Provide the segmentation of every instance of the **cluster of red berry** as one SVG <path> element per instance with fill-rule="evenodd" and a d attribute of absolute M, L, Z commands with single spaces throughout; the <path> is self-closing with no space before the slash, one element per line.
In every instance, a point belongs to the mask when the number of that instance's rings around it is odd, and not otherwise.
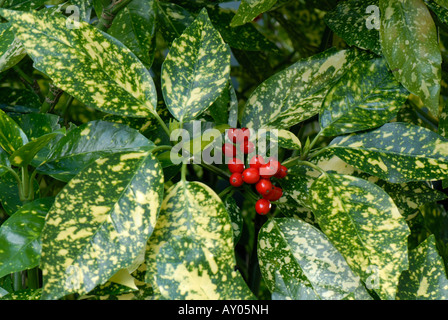
<path fill-rule="evenodd" d="M 251 154 L 255 149 L 254 144 L 249 140 L 250 136 L 250 130 L 246 128 L 239 129 L 233 128 L 227 131 L 228 137 L 232 143 L 227 142 L 223 145 L 222 149 L 225 156 L 230 159 L 228 162 L 228 168 L 231 173 L 230 180 L 230 184 L 235 187 L 240 187 L 244 183 L 251 184 L 255 184 L 255 188 L 262 198 L 257 201 L 255 207 L 257 213 L 263 215 L 267 214 L 271 208 L 271 201 L 277 201 L 283 196 L 283 190 L 279 187 L 273 185 L 271 178 L 274 177 L 281 179 L 287 175 L 287 168 L 279 163 L 276 159 L 271 158 L 266 162 L 264 158 L 260 155 L 256 155 L 251 158 L 249 162 L 249 168 L 245 168 L 244 162 L 236 157 L 237 145 L 244 154 Z"/>

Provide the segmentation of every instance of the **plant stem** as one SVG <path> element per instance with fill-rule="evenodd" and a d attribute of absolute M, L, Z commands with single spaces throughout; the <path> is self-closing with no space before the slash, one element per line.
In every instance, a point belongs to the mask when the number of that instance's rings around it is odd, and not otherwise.
<path fill-rule="evenodd" d="M 132 0 L 112 0 L 112 1 L 109 6 L 103 9 L 101 16 L 99 18 L 98 25 L 97 23 L 97 28 L 102 31 L 105 32 L 109 29 L 112 24 L 112 22 L 120 10 L 129 4 Z"/>
<path fill-rule="evenodd" d="M 217 195 L 221 198 L 227 194 L 228 193 L 233 193 L 235 189 L 233 186 L 229 186 L 227 187 Z"/>
<path fill-rule="evenodd" d="M 181 172 L 181 181 L 186 182 L 186 177 L 187 167 L 187 163 L 183 163 L 182 165 Z"/>
<path fill-rule="evenodd" d="M 37 267 L 27 270 L 27 287 L 30 289 L 38 289 L 39 287 L 39 271 L 38 267 Z"/>
<path fill-rule="evenodd" d="M 206 169 L 217 174 L 218 175 L 226 179 L 229 179 L 231 175 L 221 169 L 214 166 L 203 163 L 202 163 L 199 165 Z"/>
<path fill-rule="evenodd" d="M 299 165 L 304 165 L 312 168 L 322 173 L 322 174 L 326 174 L 326 171 L 325 171 L 316 165 L 310 162 L 306 161 L 297 161 L 296 163 Z"/>
<path fill-rule="evenodd" d="M 171 135 L 171 133 L 169 129 L 166 125 L 165 123 L 157 113 L 158 112 L 154 112 L 154 115 L 156 119 L 162 127 L 163 129 L 166 133 L 169 138 Z"/>
<path fill-rule="evenodd" d="M 14 272 L 13 275 L 13 287 L 14 291 L 18 291 L 22 290 L 23 286 L 22 285 L 22 272 L 18 271 L 20 272 Z"/>
<path fill-rule="evenodd" d="M 34 80 L 29 76 L 17 65 L 16 65 L 12 67 L 15 72 L 21 77 L 22 77 L 22 79 L 26 81 L 26 83 L 30 85 L 31 86 L 33 86 L 34 82 Z M 0 6 L 1 8 L 1 4 Z"/>
<path fill-rule="evenodd" d="M 312 149 L 319 139 L 323 131 L 320 131 L 311 142 L 306 149 L 306 150 L 303 151 L 303 153 L 300 158 L 303 160 L 307 159 L 309 153 Z"/>
<path fill-rule="evenodd" d="M 52 84 L 50 84 L 49 92 L 48 93 L 44 101 L 41 106 L 39 113 L 46 113 L 56 105 L 59 99 L 63 92 L 63 91 Z"/>

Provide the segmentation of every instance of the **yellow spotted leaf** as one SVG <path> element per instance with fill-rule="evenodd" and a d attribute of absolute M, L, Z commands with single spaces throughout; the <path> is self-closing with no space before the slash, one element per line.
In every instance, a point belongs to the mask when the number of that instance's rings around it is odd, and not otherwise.
<path fill-rule="evenodd" d="M 343 256 L 353 271 L 383 299 L 395 299 L 396 289 L 401 271 L 408 269 L 408 260 L 407 241 L 410 231 L 404 219 L 390 196 L 378 186 L 363 179 L 346 175 L 325 173 L 314 181 L 310 188 L 310 196 L 311 208 L 321 229 Z"/>
<path fill-rule="evenodd" d="M 49 76 L 58 87 L 85 104 L 107 113 L 136 117 L 147 117 L 155 113 L 157 98 L 154 84 L 149 72 L 130 50 L 114 38 L 83 21 L 79 21 L 79 27 L 69 28 L 65 25 L 67 21 L 62 15 L 38 12 L 24 12 L 0 9 L 0 15 L 8 20 L 16 36 L 25 48 L 28 55 L 33 59 L 35 68 Z"/>
<path fill-rule="evenodd" d="M 147 252 L 147 268 L 146 281 L 153 284 L 164 299 L 252 299 L 253 295 L 248 288 L 239 272 L 233 270 L 236 264 L 233 241 L 233 232 L 229 215 L 221 200 L 212 189 L 200 182 L 189 182 L 181 181 L 170 188 L 163 202 L 155 230 L 149 242 L 149 248 Z"/>
<path fill-rule="evenodd" d="M 194 119 L 212 105 L 226 87 L 229 78 L 230 68 L 230 49 L 223 40 L 219 32 L 215 30 L 208 16 L 206 9 L 203 9 L 191 25 L 185 30 L 183 34 L 174 41 L 163 64 L 162 73 L 162 90 L 165 101 L 169 110 L 174 117 L 181 122 L 186 122 Z"/>
<path fill-rule="evenodd" d="M 84 169 L 72 179 L 57 196 L 54 204 L 47 216 L 45 226 L 42 232 L 42 265 L 44 285 L 43 286 L 42 299 L 57 299 L 71 293 L 85 294 L 100 284 L 104 283 L 120 270 L 131 266 L 141 253 L 154 228 L 163 196 L 163 178 L 162 169 L 154 155 L 147 152 L 122 152 L 100 158 Z"/>

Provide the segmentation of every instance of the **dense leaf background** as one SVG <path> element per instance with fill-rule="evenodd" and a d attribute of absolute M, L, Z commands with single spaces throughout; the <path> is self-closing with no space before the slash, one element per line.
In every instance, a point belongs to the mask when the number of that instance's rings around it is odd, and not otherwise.
<path fill-rule="evenodd" d="M 446 300 L 448 296 L 448 108 L 448 2 L 440 0 L 291 0 L 192 1 L 186 0 L 35 0 L 0 0 L 0 300 L 64 299 L 69 300 L 177 300 L 181 299 L 292 300 Z M 272 182 L 283 189 L 283 196 L 273 203 L 268 215 L 258 215 L 253 206 L 260 197 L 253 186 L 229 187 L 230 172 L 225 164 L 201 162 L 200 155 L 206 153 L 222 161 L 221 144 L 228 141 L 227 128 L 251 128 L 251 142 L 264 140 L 278 148 L 277 159 L 289 169 L 286 178 L 272 178 Z M 179 138 L 184 142 L 183 153 L 189 163 L 173 163 L 170 152 L 177 153 Z M 256 151 L 266 157 L 273 156 L 261 147 Z"/>

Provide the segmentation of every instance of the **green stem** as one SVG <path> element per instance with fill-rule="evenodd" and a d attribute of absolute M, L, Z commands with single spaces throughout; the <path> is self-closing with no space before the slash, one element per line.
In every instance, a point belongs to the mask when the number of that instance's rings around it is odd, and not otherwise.
<path fill-rule="evenodd" d="M 230 174 L 222 170 L 221 169 L 214 166 L 203 163 L 201 163 L 200 166 L 201 166 L 209 171 L 213 172 L 222 177 L 223 178 L 228 179 L 230 178 Z"/>
<path fill-rule="evenodd" d="M 27 287 L 30 289 L 38 289 L 39 287 L 39 271 L 38 267 L 37 267 L 27 270 Z"/>
<path fill-rule="evenodd" d="M 231 186 L 229 186 L 226 188 L 217 195 L 221 198 L 223 197 L 228 193 L 233 193 L 235 189 L 235 187 Z"/>
<path fill-rule="evenodd" d="M 21 168 L 22 178 L 22 192 L 23 198 L 22 202 L 25 202 L 29 201 L 30 186 L 29 183 L 30 179 L 29 178 L 29 174 L 27 166 Z"/>
<path fill-rule="evenodd" d="M 20 271 L 18 272 L 14 272 L 13 275 L 13 287 L 14 291 L 18 291 L 22 290 L 23 286 L 22 285 L 22 272 Z"/>
<path fill-rule="evenodd" d="M 12 67 L 15 72 L 21 77 L 31 86 L 34 84 L 34 80 L 29 76 L 17 65 L 16 65 Z M 1 8 L 1 4 L 0 6 Z"/>
<path fill-rule="evenodd" d="M 324 131 L 320 131 L 311 142 L 306 149 L 306 150 L 303 151 L 303 153 L 300 158 L 303 160 L 307 159 L 309 153 L 312 149 L 314 146 L 318 141 L 323 132 Z"/>
<path fill-rule="evenodd" d="M 169 129 L 166 125 L 162 118 L 155 112 L 154 115 L 156 119 L 162 127 L 164 131 L 165 131 L 168 137 L 172 136 L 171 135 L 171 133 Z"/>
<path fill-rule="evenodd" d="M 106 32 L 110 27 L 115 17 L 121 9 L 128 5 L 132 0 L 113 0 L 108 7 L 104 8 L 98 22 L 97 27 L 100 31 Z"/>
<path fill-rule="evenodd" d="M 57 103 L 62 93 L 62 90 L 51 84 L 50 83 L 50 88 L 46 97 L 44 101 L 41 106 L 39 113 L 46 113 L 52 109 Z"/>
<path fill-rule="evenodd" d="M 152 153 L 157 153 L 159 151 L 167 150 L 171 150 L 172 148 L 172 146 L 164 145 L 160 146 L 157 146 L 149 151 Z"/>
<path fill-rule="evenodd" d="M 69 96 L 64 107 L 63 112 L 64 120 L 64 124 L 66 125 L 68 124 L 69 116 L 68 111 L 70 107 L 74 100 L 74 98 L 75 97 Z"/>
<path fill-rule="evenodd" d="M 187 164 L 185 163 L 182 164 L 181 173 L 181 180 L 182 182 L 186 182 L 188 180 L 186 180 Z"/>

